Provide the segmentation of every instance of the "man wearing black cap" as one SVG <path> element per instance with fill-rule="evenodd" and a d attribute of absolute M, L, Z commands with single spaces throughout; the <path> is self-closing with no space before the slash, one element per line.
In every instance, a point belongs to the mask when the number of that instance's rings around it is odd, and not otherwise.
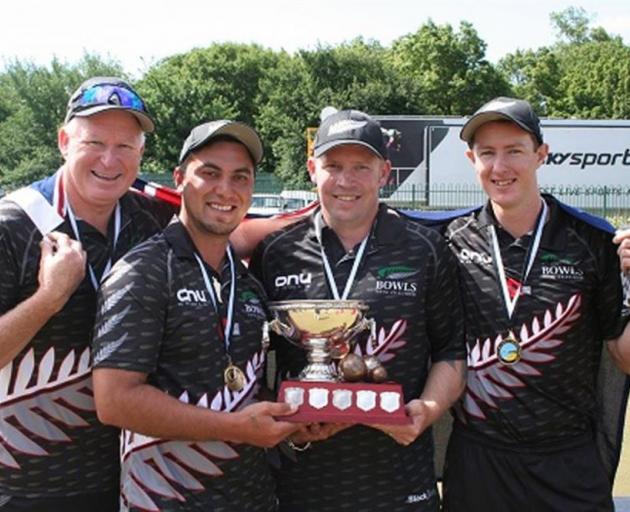
<path fill-rule="evenodd" d="M 450 223 L 445 233 L 460 266 L 464 297 L 468 354 L 467 387 L 456 409 L 454 428 L 448 450 L 445 478 L 445 511 L 594 511 L 613 510 L 610 481 L 594 442 L 597 426 L 596 381 L 603 340 L 608 340 L 613 352 L 622 329 L 620 274 L 609 225 L 603 220 L 575 210 L 538 191 L 536 172 L 548 154 L 537 117 L 528 102 L 510 98 L 496 98 L 479 109 L 463 127 L 460 137 L 469 144 L 467 155 L 489 200 L 484 207 Z"/>
<path fill-rule="evenodd" d="M 58 134 L 58 145 L 65 162 L 54 175 L 8 195 L 0 203 L 0 509 L 4 511 L 113 511 L 118 509 L 118 432 L 99 423 L 95 415 L 90 370 L 90 342 L 99 280 L 110 266 L 139 241 L 147 238 L 168 222 L 172 212 L 138 195 L 126 193 L 137 174 L 144 147 L 144 132 L 153 131 L 153 122 L 144 103 L 128 83 L 116 77 L 98 77 L 84 82 L 70 98 L 65 122 Z"/>
<path fill-rule="evenodd" d="M 194 128 L 184 143 L 174 177 L 183 202 L 178 221 L 170 224 L 163 232 L 130 251 L 114 267 L 100 289 L 94 341 L 94 391 L 99 418 L 106 423 L 122 428 L 122 452 L 121 510 L 163 510 L 178 511 L 221 510 L 270 512 L 276 510 L 276 497 L 264 450 L 300 428 L 300 424 L 273 420 L 277 417 L 295 412 L 290 404 L 254 401 L 264 366 L 266 347 L 262 340 L 265 320 L 264 292 L 234 255 L 227 238 L 247 213 L 253 192 L 255 168 L 262 158 L 262 145 L 256 132 L 245 124 L 229 121 L 214 121 Z"/>
<path fill-rule="evenodd" d="M 376 344 L 368 344 L 366 335 L 357 340 L 356 352 L 377 356 L 393 380 L 402 384 L 411 424 L 402 426 L 364 425 L 313 426 L 313 432 L 292 436 L 292 456 L 284 456 L 278 474 L 278 494 L 281 511 L 319 512 L 336 511 L 438 511 L 438 498 L 433 467 L 433 446 L 430 426 L 450 405 L 462 390 L 465 353 L 461 306 L 458 291 L 455 260 L 439 235 L 379 203 L 379 190 L 387 181 L 391 167 L 380 125 L 363 112 L 345 110 L 326 117 L 317 131 L 313 156 L 307 164 L 312 181 L 316 184 L 321 205 L 314 213 L 265 239 L 255 252 L 249 267 L 262 281 L 270 300 L 302 299 L 362 299 L 369 307 L 368 315 L 377 321 Z M 296 377 L 305 364 L 304 351 L 278 338 L 274 339 L 279 378 Z"/>

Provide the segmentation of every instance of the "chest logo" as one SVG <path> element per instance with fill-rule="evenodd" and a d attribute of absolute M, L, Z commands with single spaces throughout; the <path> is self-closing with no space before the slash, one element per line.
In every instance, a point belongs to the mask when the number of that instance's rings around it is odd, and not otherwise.
<path fill-rule="evenodd" d="M 182 288 L 177 291 L 177 299 L 180 304 L 189 304 L 206 303 L 207 301 L 206 290 L 195 290 L 184 288 Z"/>
<path fill-rule="evenodd" d="M 303 273 L 297 274 L 281 275 L 276 277 L 274 281 L 275 288 L 298 288 L 311 286 L 310 285 L 312 281 L 312 277 L 311 273 Z"/>
<path fill-rule="evenodd" d="M 375 291 L 381 294 L 394 295 L 415 296 L 417 291 L 417 284 L 413 279 L 419 272 L 419 270 L 402 265 L 383 267 L 378 270 Z"/>
<path fill-rule="evenodd" d="M 472 263 L 478 265 L 483 265 L 487 266 L 492 264 L 492 259 L 490 255 L 464 248 L 459 251 L 457 255 L 458 258 L 461 263 L 466 264 Z"/>
<path fill-rule="evenodd" d="M 266 317 L 260 298 L 257 294 L 250 290 L 245 290 L 242 294 L 239 301 L 243 304 L 243 308 L 246 315 L 252 317 L 265 319 Z"/>
<path fill-rule="evenodd" d="M 584 272 L 575 261 L 569 258 L 561 258 L 552 253 L 547 253 L 542 255 L 541 260 L 541 278 L 548 279 L 568 281 L 580 281 L 584 279 Z"/>

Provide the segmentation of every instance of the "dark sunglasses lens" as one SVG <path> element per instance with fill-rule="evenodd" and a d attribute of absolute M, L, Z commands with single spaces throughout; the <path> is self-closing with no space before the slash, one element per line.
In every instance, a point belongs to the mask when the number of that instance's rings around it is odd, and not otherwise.
<path fill-rule="evenodd" d="M 145 111 L 145 107 L 143 102 L 138 95 L 128 89 L 119 86 L 105 85 L 96 85 L 84 91 L 79 99 L 79 105 L 85 107 L 95 105 L 118 105 L 141 111 Z"/>

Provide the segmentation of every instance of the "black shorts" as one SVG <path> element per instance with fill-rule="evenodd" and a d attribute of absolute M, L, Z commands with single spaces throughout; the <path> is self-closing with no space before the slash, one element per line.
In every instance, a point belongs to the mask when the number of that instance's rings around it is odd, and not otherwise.
<path fill-rule="evenodd" d="M 120 510 L 119 497 L 119 489 L 113 491 L 102 493 L 87 494 L 65 497 L 27 498 L 15 496 L 8 496 L 0 493 L 0 512 L 117 512 Z"/>
<path fill-rule="evenodd" d="M 594 442 L 549 453 L 525 453 L 489 447 L 456 433 L 451 438 L 447 452 L 444 479 L 444 512 L 614 512 L 611 487 Z"/>

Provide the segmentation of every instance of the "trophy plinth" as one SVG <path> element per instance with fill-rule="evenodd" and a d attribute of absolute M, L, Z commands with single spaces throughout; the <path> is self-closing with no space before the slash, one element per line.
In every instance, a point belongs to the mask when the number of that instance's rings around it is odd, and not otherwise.
<path fill-rule="evenodd" d="M 364 316 L 368 308 L 366 304 L 357 300 L 304 300 L 270 302 L 269 307 L 276 318 L 269 323 L 270 328 L 307 352 L 307 364 L 296 380 L 283 381 L 279 391 L 279 400 L 300 406 L 298 412 L 282 419 L 289 421 L 311 422 L 405 424 L 411 422 L 405 412 L 401 385 L 393 383 L 342 382 L 335 362 L 350 353 L 356 334 L 369 329 L 374 336 L 375 323 Z"/>

